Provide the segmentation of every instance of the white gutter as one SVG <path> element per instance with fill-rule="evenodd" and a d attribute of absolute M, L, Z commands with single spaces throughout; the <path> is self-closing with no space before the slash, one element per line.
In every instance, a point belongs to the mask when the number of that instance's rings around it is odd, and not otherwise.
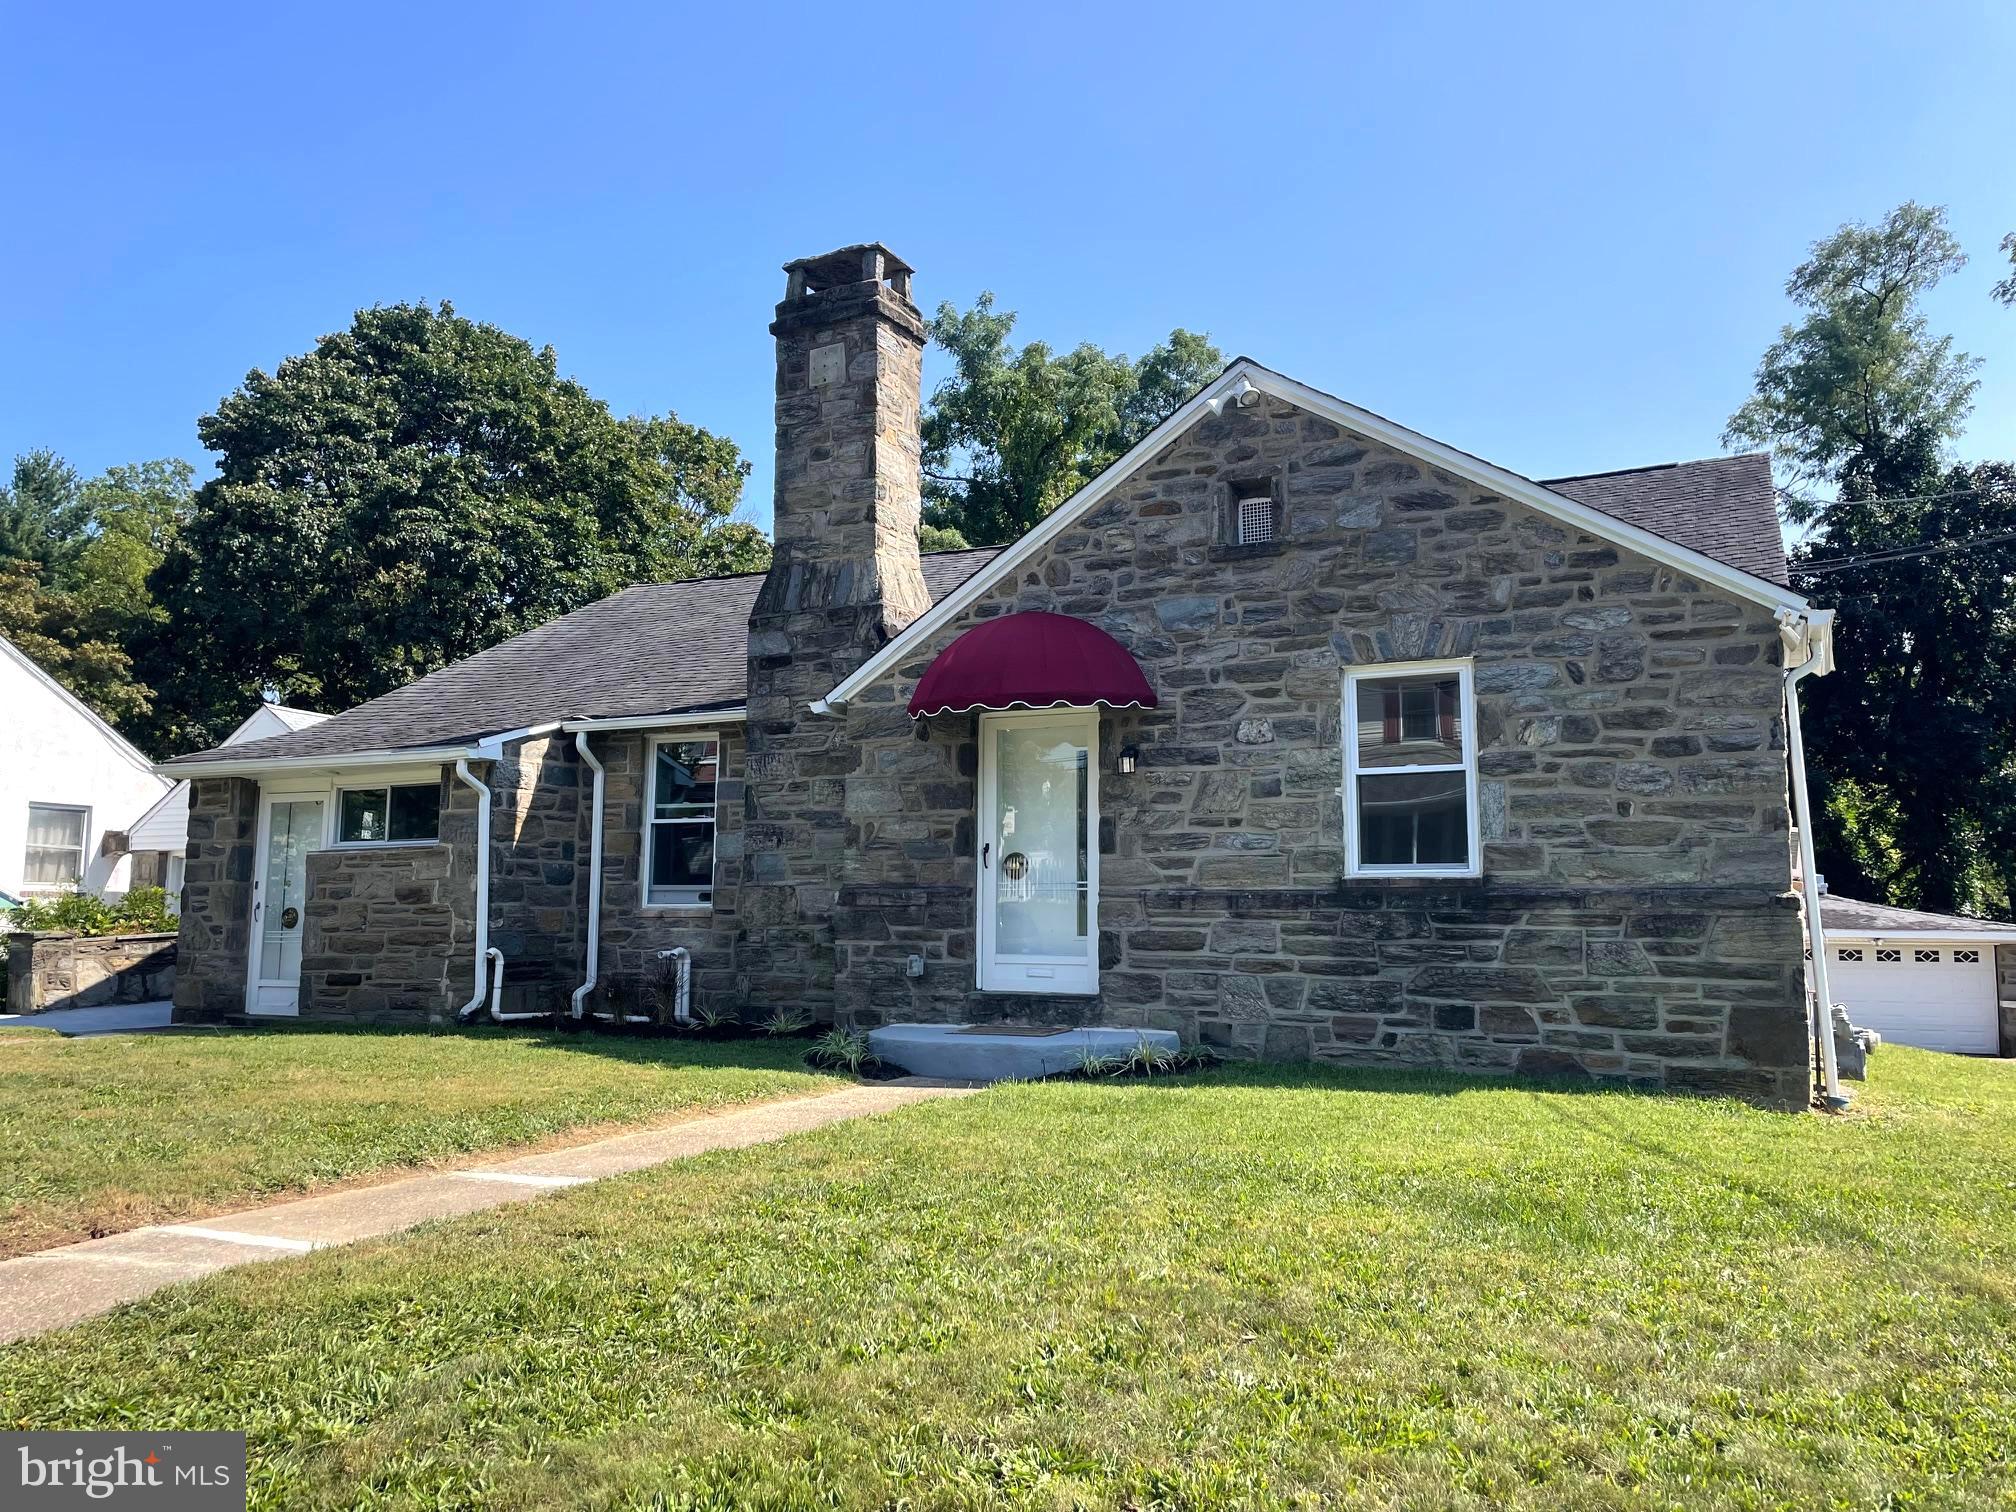
<path fill-rule="evenodd" d="M 1807 675 L 1824 675 L 1833 669 L 1832 641 L 1833 611 L 1813 610 L 1804 614 L 1784 609 L 1778 616 L 1781 639 L 1788 662 L 1784 682 L 1791 775 L 1796 802 L 1803 888 L 1814 991 L 1813 1029 L 1819 1040 L 1825 1101 L 1837 1110 L 1848 1105 L 1840 1087 L 1834 1038 L 1825 931 L 1814 848 L 1815 821 L 1809 797 L 1797 683 Z M 1803 649 L 1804 660 L 1791 665 L 1790 657 Z"/>
<path fill-rule="evenodd" d="M 578 1022 L 584 1017 L 586 998 L 597 985 L 599 962 L 599 929 L 603 880 L 605 768 L 590 750 L 588 731 L 576 725 L 574 732 L 575 749 L 592 770 L 591 848 L 587 913 L 585 924 L 585 979 L 571 996 L 571 1017 Z"/>
<path fill-rule="evenodd" d="M 724 723 L 740 723 L 746 721 L 746 706 L 718 709 L 719 710 L 567 721 L 561 726 L 566 732 L 578 734 L 584 732 L 612 732 L 688 728 L 707 728 Z"/>
<path fill-rule="evenodd" d="M 158 775 L 174 780 L 192 777 L 255 775 L 267 772 L 340 771 L 362 767 L 440 763 L 470 759 L 496 759 L 503 745 L 559 730 L 562 722 L 551 721 L 484 737 L 473 744 L 341 752 L 320 755 L 232 758 L 204 762 L 156 763 L 151 769 Z"/>

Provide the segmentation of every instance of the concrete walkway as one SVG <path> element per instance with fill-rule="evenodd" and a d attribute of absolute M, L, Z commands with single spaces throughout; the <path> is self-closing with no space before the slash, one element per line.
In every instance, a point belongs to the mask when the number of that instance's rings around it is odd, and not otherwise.
<path fill-rule="evenodd" d="M 93 1007 L 58 1009 L 30 1015 L 0 1014 L 0 1030 L 11 1027 L 49 1029 L 68 1036 L 80 1036 L 143 1031 L 168 1028 L 173 1004 L 164 1000 L 144 1003 L 107 1004 Z"/>
<path fill-rule="evenodd" d="M 434 1173 L 186 1222 L 144 1228 L 0 1262 L 0 1344 L 62 1327 L 149 1295 L 162 1287 L 232 1267 L 398 1232 L 429 1221 L 478 1211 L 714 1150 L 746 1147 L 837 1122 L 975 1090 L 971 1085 L 908 1078 L 694 1118 L 686 1122 L 476 1167 Z"/>

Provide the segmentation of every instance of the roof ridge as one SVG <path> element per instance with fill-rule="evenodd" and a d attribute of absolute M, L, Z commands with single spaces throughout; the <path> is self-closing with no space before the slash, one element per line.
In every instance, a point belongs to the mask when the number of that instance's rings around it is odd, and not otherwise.
<path fill-rule="evenodd" d="M 1573 482 L 1706 465 L 1712 463 L 1762 458 L 1768 460 L 1769 452 L 1752 452 L 1678 460 L 1660 463 L 1608 469 L 1580 474 L 1560 475 L 1549 478 L 1534 478 L 1545 487 L 1558 483 Z"/>

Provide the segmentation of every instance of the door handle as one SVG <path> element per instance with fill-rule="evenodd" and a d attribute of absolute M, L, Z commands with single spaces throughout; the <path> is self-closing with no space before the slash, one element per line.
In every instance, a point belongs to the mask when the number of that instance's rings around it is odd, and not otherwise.
<path fill-rule="evenodd" d="M 987 869 L 989 855 L 991 851 L 991 841 L 983 844 L 981 859 L 983 869 Z"/>

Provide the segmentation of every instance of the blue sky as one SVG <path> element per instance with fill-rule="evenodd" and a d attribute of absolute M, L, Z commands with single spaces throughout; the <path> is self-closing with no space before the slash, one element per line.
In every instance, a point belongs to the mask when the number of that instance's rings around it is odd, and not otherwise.
<path fill-rule="evenodd" d="M 1022 316 L 1018 336 L 1139 353 L 1178 325 L 1512 468 L 1538 477 L 1709 454 L 1787 309 L 1781 284 L 1813 238 L 1912 197 L 1944 205 L 1975 262 L 1936 293 L 1930 315 L 1988 363 L 1964 455 L 2016 457 L 2016 315 L 1987 302 L 2016 209 L 2008 82 L 2016 68 L 2016 8 L 2007 4 L 1454 6 L 1231 5 L 939 7 L 578 6 L 59 7 L 0 0 L 8 229 L 0 239 L 0 454 L 49 445 L 83 468 L 177 454 L 208 468 L 193 423 L 253 367 L 269 369 L 370 303 L 438 297 L 558 352 L 561 366 L 620 411 L 667 411 L 735 437 L 755 464 L 746 513 L 769 523 L 772 371 L 767 325 L 787 258 L 880 238 L 914 264 L 925 305 L 991 290 Z"/>

